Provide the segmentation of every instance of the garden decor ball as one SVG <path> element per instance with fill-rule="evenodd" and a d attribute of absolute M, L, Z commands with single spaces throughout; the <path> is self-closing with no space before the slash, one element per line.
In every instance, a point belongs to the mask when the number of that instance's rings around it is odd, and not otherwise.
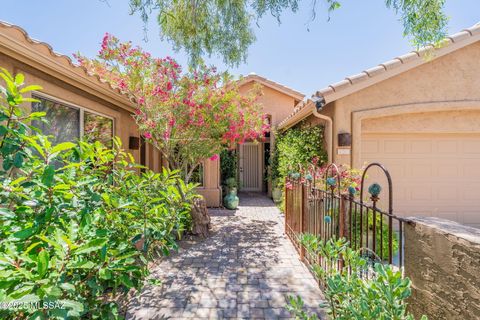
<path fill-rule="evenodd" d="M 373 184 L 369 186 L 368 191 L 372 196 L 376 196 L 375 197 L 379 195 L 382 189 L 380 185 L 377 183 L 373 183 Z"/>
<path fill-rule="evenodd" d="M 349 194 L 352 195 L 352 196 L 356 194 L 356 189 L 354 187 L 350 186 L 349 185 L 348 190 Z"/>
<path fill-rule="evenodd" d="M 328 179 L 327 177 L 326 183 L 327 181 L 327 185 L 331 186 L 335 186 L 336 184 L 336 179 L 333 177 L 329 177 Z"/>

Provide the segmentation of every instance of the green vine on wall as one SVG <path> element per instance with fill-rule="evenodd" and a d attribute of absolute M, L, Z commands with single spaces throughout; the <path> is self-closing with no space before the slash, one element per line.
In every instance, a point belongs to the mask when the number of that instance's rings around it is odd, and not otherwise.
<path fill-rule="evenodd" d="M 237 175 L 238 165 L 238 158 L 236 150 L 230 150 L 224 149 L 220 154 L 220 166 L 221 180 L 223 185 L 225 185 L 227 179 L 232 178 L 237 179 L 238 173 Z"/>
<path fill-rule="evenodd" d="M 324 125 L 312 125 L 302 122 L 297 126 L 282 132 L 277 132 L 274 152 L 270 162 L 270 176 L 273 186 L 282 186 L 287 175 L 290 170 L 301 165 L 305 166 L 312 162 L 314 158 L 318 158 L 318 164 L 320 165 L 326 162 L 328 158 L 327 153 L 324 147 Z"/>

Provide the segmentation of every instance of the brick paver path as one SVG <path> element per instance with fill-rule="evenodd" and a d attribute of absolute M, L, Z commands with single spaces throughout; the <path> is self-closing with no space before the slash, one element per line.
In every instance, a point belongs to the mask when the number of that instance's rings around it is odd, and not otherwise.
<path fill-rule="evenodd" d="M 283 232 L 283 223 L 279 212 L 270 199 L 260 195 L 250 194 L 240 194 L 241 202 L 238 211 L 218 210 L 211 210 L 213 230 L 211 237 L 205 240 L 194 243 L 160 262 L 153 270 L 152 276 L 162 281 L 161 285 L 147 285 L 139 297 L 130 303 L 127 319 L 223 319 L 232 318 L 255 319 L 269 319 L 292 318 L 285 308 L 287 295 L 294 294 L 302 296 L 308 309 L 312 311 L 322 312 L 318 306 L 322 301 L 322 295 L 314 279 L 306 268 L 299 260 L 296 251 Z"/>

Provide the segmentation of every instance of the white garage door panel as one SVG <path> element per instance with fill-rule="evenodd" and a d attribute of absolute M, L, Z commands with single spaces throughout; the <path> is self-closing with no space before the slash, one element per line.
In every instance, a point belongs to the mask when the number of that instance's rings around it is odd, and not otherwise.
<path fill-rule="evenodd" d="M 371 133 L 362 135 L 362 151 L 361 158 L 362 162 L 379 162 L 385 165 L 392 175 L 394 196 L 394 209 L 397 214 L 408 215 L 436 216 L 475 226 L 480 227 L 480 134 L 378 134 Z M 369 178 L 369 182 L 380 179 L 380 175 L 373 172 Z"/>

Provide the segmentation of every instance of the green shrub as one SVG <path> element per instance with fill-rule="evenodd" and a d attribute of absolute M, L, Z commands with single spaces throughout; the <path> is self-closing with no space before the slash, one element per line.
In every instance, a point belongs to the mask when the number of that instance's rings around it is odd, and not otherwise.
<path fill-rule="evenodd" d="M 402 272 L 394 270 L 391 266 L 378 263 L 371 264 L 356 251 L 350 248 L 349 244 L 343 239 L 337 240 L 331 239 L 326 242 L 311 234 L 301 235 L 301 243 L 312 256 L 321 255 L 327 261 L 325 265 L 336 266 L 342 260 L 343 268 L 325 268 L 317 264 L 313 265 L 314 274 L 325 283 L 324 293 L 327 302 L 324 306 L 332 319 L 346 320 L 357 319 L 379 319 L 414 320 L 413 316 L 407 312 L 407 305 L 405 301 L 411 294 L 410 279 L 402 277 Z M 286 308 L 298 319 L 318 319 L 317 314 L 310 314 L 303 309 L 303 302 L 300 297 L 289 296 L 290 303 Z M 370 277 L 361 277 L 367 273 Z M 421 320 L 427 320 L 424 315 Z"/>
<path fill-rule="evenodd" d="M 319 125 L 315 126 L 301 124 L 284 132 L 277 132 L 274 152 L 270 164 L 270 178 L 274 186 L 279 185 L 283 186 L 285 178 L 292 169 L 296 170 L 300 166 L 306 166 L 314 161 L 321 165 L 327 161 L 327 154 L 324 148 L 324 127 Z"/>
<path fill-rule="evenodd" d="M 37 134 L 37 129 L 28 125 L 32 120 L 42 118 L 43 113 L 23 114 L 20 104 L 33 100 L 21 97 L 24 92 L 41 89 L 37 86 L 23 87 L 23 75 L 12 76 L 3 68 L 0 74 L 7 86 L 0 88 L 0 154 L 3 162 L 0 172 L 0 302 L 29 302 L 55 305 L 52 309 L 27 308 L 0 310 L 0 318 L 30 319 L 117 318 L 120 310 L 114 299 L 131 288 L 140 288 L 147 273 L 147 259 L 158 250 L 166 254 L 175 247 L 175 241 L 190 224 L 189 201 L 194 195 L 192 185 L 185 185 L 176 172 L 154 173 L 148 170 L 139 176 L 139 167 L 130 155 L 121 150 L 119 139 L 114 139 L 114 148 L 107 148 L 100 143 L 70 142 L 52 145 L 47 137 Z"/>
<path fill-rule="evenodd" d="M 388 260 L 389 256 L 389 232 L 388 217 L 378 212 L 376 214 L 375 228 L 376 230 L 375 235 L 373 231 L 374 212 L 370 209 L 366 212 L 367 208 L 363 210 L 362 215 L 360 215 L 360 209 L 357 208 L 357 215 L 352 211 L 352 220 L 349 225 L 351 231 L 352 239 L 349 241 L 356 246 L 360 246 L 360 239 L 362 236 L 362 244 L 364 248 L 369 248 L 368 253 L 366 249 L 364 254 L 374 255 L 376 259 Z M 331 217 L 335 221 L 339 222 L 339 208 L 335 204 L 331 206 L 329 205 L 324 207 L 325 215 Z M 394 256 L 398 253 L 399 247 L 399 234 L 393 230 L 392 233 L 392 255 Z M 374 235 L 376 242 L 376 248 L 375 252 L 372 251 L 373 247 L 373 239 Z M 369 242 L 367 244 L 367 233 Z M 359 218 L 363 218 L 361 223 Z M 334 227 L 338 228 L 337 223 Z M 367 222 L 367 215 L 368 217 L 368 225 Z"/>
<path fill-rule="evenodd" d="M 227 180 L 232 179 L 237 180 L 238 158 L 236 150 L 231 150 L 225 149 L 220 152 L 220 171 L 222 183 L 226 186 Z"/>

